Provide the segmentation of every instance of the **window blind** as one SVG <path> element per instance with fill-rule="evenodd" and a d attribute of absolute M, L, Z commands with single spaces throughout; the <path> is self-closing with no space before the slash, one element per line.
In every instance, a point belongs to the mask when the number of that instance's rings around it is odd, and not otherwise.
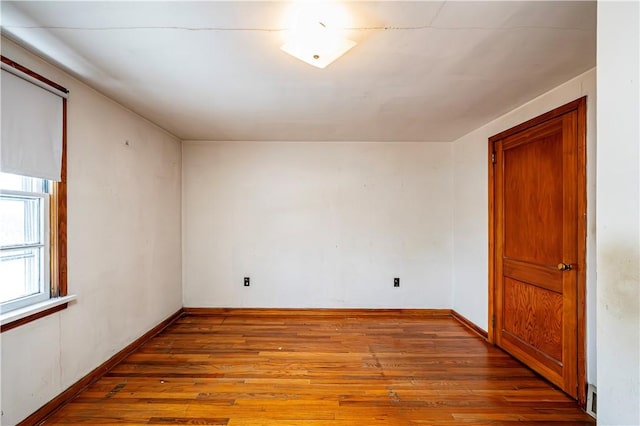
<path fill-rule="evenodd" d="M 60 181 L 61 175 L 63 125 L 63 102 L 60 96 L 12 73 L 7 71 L 3 67 L 0 79 L 1 115 L 0 168 L 2 172 Z"/>

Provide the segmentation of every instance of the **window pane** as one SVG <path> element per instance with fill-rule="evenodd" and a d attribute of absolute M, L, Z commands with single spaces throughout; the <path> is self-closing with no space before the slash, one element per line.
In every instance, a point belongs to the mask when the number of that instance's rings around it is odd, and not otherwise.
<path fill-rule="evenodd" d="M 44 291 L 43 281 L 41 271 L 42 248 L 35 248 L 31 249 L 7 250 L 0 252 L 0 286 L 0 303 L 2 303 L 35 294 L 40 293 Z"/>
<path fill-rule="evenodd" d="M 3 194 L 0 197 L 0 246 L 4 247 L 9 246 L 31 244 L 39 244 L 43 243 L 42 221 L 42 198 L 23 197 Z"/>
<path fill-rule="evenodd" d="M 0 173 L 0 311 L 5 312 L 50 298 L 49 281 L 48 212 L 49 196 L 46 191 L 49 187 L 48 181 L 40 179 Z"/>
<path fill-rule="evenodd" d="M 29 177 L 0 172 L 0 189 L 19 191 L 30 192 L 44 193 L 48 192 L 48 182 L 43 179 Z"/>

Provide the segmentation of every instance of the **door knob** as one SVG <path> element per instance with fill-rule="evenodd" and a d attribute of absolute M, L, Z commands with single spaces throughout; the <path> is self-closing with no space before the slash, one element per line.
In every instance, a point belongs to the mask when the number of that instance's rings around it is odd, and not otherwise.
<path fill-rule="evenodd" d="M 572 266 L 570 264 L 560 263 L 557 266 L 558 270 L 563 271 L 571 270 L 572 268 Z"/>

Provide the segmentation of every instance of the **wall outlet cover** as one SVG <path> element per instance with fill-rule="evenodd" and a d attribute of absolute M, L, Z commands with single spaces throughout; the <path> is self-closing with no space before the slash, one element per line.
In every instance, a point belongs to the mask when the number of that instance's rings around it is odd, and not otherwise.
<path fill-rule="evenodd" d="M 597 390 L 596 386 L 592 384 L 588 384 L 587 395 L 587 399 L 586 410 L 587 414 L 591 415 L 592 417 L 597 418 Z"/>

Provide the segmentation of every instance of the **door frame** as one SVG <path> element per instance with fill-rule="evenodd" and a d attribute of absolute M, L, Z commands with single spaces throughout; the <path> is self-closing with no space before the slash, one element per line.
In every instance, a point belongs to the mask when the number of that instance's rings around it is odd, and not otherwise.
<path fill-rule="evenodd" d="M 489 231 L 488 276 L 488 341 L 494 345 L 496 332 L 494 328 L 495 308 L 495 291 L 496 287 L 495 264 L 496 259 L 495 252 L 495 200 L 494 145 L 497 141 L 572 111 L 577 111 L 577 209 L 578 213 L 577 234 L 577 250 L 579 263 L 576 267 L 577 271 L 577 366 L 578 403 L 585 409 L 587 392 L 586 377 L 586 272 L 587 214 L 587 193 L 586 170 L 587 163 L 586 152 L 586 96 L 585 96 L 497 134 L 488 139 L 488 227 Z"/>

